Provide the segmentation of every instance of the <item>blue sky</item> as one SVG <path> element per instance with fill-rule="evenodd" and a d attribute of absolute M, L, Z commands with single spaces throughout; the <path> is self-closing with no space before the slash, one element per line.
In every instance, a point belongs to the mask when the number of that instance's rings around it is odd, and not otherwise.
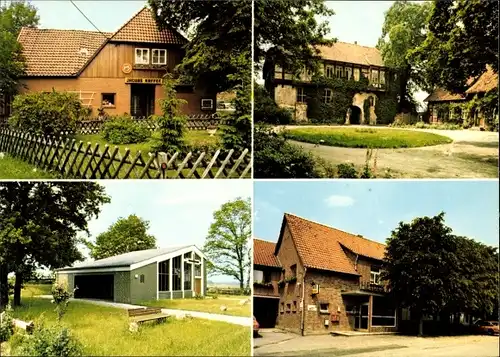
<path fill-rule="evenodd" d="M 367 238 L 383 243 L 400 221 L 409 221 L 418 216 L 433 216 L 444 210 L 446 224 L 452 228 L 455 234 L 463 235 L 493 246 L 498 246 L 499 185 L 496 180 L 429 181 L 423 180 L 408 181 L 392 180 L 336 180 L 332 181 L 256 181 L 254 185 L 254 236 L 263 240 L 277 241 L 284 211 L 355 234 L 360 234 Z"/>
<path fill-rule="evenodd" d="M 90 237 L 94 238 L 99 234 L 103 232 L 120 217 L 127 217 L 132 213 L 150 221 L 149 233 L 155 236 L 159 247 L 194 244 L 202 249 L 210 225 L 213 220 L 213 212 L 226 202 L 241 197 L 252 197 L 252 184 L 250 180 L 153 180 L 149 181 L 139 180 L 119 181 L 100 181 L 99 183 L 105 187 L 106 191 L 111 197 L 111 203 L 104 205 L 101 213 L 97 219 L 92 219 L 89 223 Z M 232 281 L 230 277 L 218 276 L 209 279 L 215 282 L 225 282 Z M 87 252 L 86 247 L 82 251 Z"/>

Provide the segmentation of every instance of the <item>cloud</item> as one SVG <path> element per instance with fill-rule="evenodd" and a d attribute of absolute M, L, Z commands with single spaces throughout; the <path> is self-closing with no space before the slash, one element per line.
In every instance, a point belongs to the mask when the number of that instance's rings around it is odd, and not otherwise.
<path fill-rule="evenodd" d="M 351 206 L 353 205 L 355 201 L 352 197 L 348 196 L 336 195 L 331 195 L 325 199 L 325 202 L 328 206 L 333 207 L 344 207 Z"/>

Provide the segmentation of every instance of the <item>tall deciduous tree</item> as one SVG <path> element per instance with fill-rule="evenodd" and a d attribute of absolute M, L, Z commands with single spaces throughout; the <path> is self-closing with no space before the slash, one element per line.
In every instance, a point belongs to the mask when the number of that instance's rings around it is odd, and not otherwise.
<path fill-rule="evenodd" d="M 431 10 L 431 4 L 427 2 L 416 3 L 405 0 L 397 0 L 389 9 L 385 14 L 384 23 L 382 29 L 382 34 L 378 42 L 377 47 L 381 52 L 385 65 L 394 69 L 398 75 L 399 92 L 398 111 L 409 110 L 412 102 L 410 85 L 411 81 L 422 82 L 415 77 L 417 73 L 414 71 L 409 57 L 411 52 L 417 47 L 421 45 L 425 39 L 425 31 L 429 14 Z"/>
<path fill-rule="evenodd" d="M 456 243 L 451 229 L 444 224 L 444 212 L 434 217 L 423 217 L 414 219 L 411 223 L 401 223 L 392 233 L 387 242 L 384 264 L 383 279 L 387 280 L 392 294 L 401 307 L 411 308 L 412 313 L 420 317 L 419 334 L 423 335 L 423 317 L 427 314 L 431 315 L 439 313 L 445 305 L 449 304 L 455 293 L 454 288 L 458 279 L 456 248 Z"/>
<path fill-rule="evenodd" d="M 17 37 L 22 27 L 35 27 L 39 25 L 39 17 L 37 13 L 37 9 L 32 5 L 25 1 L 11 1 L 8 6 L 0 7 L 0 31 L 7 31 Z"/>
<path fill-rule="evenodd" d="M 20 305 L 20 296 L 25 272 L 35 266 L 44 266 L 52 269 L 71 264 L 75 261 L 83 258 L 77 247 L 77 240 L 76 236 L 78 231 L 87 231 L 87 223 L 90 218 L 98 215 L 102 204 L 110 202 L 103 187 L 94 182 L 2 182 L 0 186 L 0 281 L 0 301 L 2 305 L 9 300 L 3 284 L 9 272 L 15 272 L 16 276 L 14 291 L 14 305 Z"/>
<path fill-rule="evenodd" d="M 156 248 L 156 237 L 147 233 L 150 225 L 149 222 L 135 215 L 131 215 L 126 218 L 120 218 L 113 224 L 109 227 L 107 231 L 98 235 L 95 243 L 88 241 L 84 242 L 90 250 L 90 256 L 94 259 L 101 259 L 129 252 L 147 249 L 152 249 Z"/>
<path fill-rule="evenodd" d="M 480 0 L 436 0 L 433 4 L 426 38 L 422 45 L 416 49 L 412 55 L 412 60 L 421 77 L 430 85 L 442 87 L 453 92 L 463 92 L 466 87 L 468 78 L 476 78 L 485 71 L 486 65 L 491 65 L 495 72 L 498 72 L 498 28 L 499 6 L 498 1 Z"/>
<path fill-rule="evenodd" d="M 210 227 L 203 250 L 213 265 L 213 271 L 221 274 L 230 276 L 236 279 L 239 283 L 241 288 L 248 287 L 250 267 L 250 251 L 249 241 L 251 237 L 251 208 L 250 199 L 243 199 L 240 198 L 223 204 L 220 209 L 214 212 L 213 216 L 214 220 Z"/>

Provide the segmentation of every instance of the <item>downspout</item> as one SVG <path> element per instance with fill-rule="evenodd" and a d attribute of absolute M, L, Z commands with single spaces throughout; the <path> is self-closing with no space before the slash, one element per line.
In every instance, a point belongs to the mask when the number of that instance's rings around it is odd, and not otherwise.
<path fill-rule="evenodd" d="M 357 267 L 359 255 L 358 253 L 356 256 L 354 267 L 354 268 L 357 272 Z"/>
<path fill-rule="evenodd" d="M 305 324 L 305 276 L 308 268 L 304 267 L 304 273 L 302 281 L 302 292 L 301 303 L 302 307 L 301 322 L 301 335 L 304 336 Z"/>

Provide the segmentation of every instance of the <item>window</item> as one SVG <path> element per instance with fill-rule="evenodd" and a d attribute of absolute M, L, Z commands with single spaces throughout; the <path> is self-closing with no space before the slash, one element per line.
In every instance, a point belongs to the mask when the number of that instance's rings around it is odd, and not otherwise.
<path fill-rule="evenodd" d="M 300 87 L 298 88 L 297 89 L 297 102 L 300 103 L 305 103 L 306 101 L 306 97 L 305 93 L 304 88 Z"/>
<path fill-rule="evenodd" d="M 177 257 L 173 258 L 173 273 L 172 290 L 177 291 L 178 291 L 182 290 L 181 285 L 181 255 Z"/>
<path fill-rule="evenodd" d="M 154 64 L 165 65 L 167 62 L 167 54 L 165 49 L 153 49 L 152 52 L 152 64 Z"/>
<path fill-rule="evenodd" d="M 363 77 L 367 79 L 369 79 L 369 69 L 367 68 L 363 68 L 361 71 Z"/>
<path fill-rule="evenodd" d="M 387 326 L 394 327 L 396 324 L 396 309 L 392 305 L 390 300 L 386 298 L 374 296 L 373 300 L 372 315 L 372 326 Z"/>
<path fill-rule="evenodd" d="M 149 64 L 149 49 L 140 48 L 136 48 L 135 51 L 135 63 L 138 64 Z"/>
<path fill-rule="evenodd" d="M 352 76 L 352 68 L 348 67 L 346 67 L 345 70 L 345 76 L 347 80 L 351 80 Z"/>
<path fill-rule="evenodd" d="M 284 311 L 284 303 L 281 303 L 280 306 L 280 313 L 282 313 L 283 315 Z"/>
<path fill-rule="evenodd" d="M 192 264 L 191 263 L 186 261 L 186 257 L 184 263 L 184 290 L 191 290 L 192 286 L 191 288 L 192 266 Z"/>
<path fill-rule="evenodd" d="M 297 301 L 293 301 L 292 312 L 295 313 L 297 312 Z"/>
<path fill-rule="evenodd" d="M 289 313 L 291 312 L 291 305 L 292 304 L 288 303 L 286 305 L 286 312 Z"/>
<path fill-rule="evenodd" d="M 253 276 L 254 282 L 260 282 L 264 280 L 263 273 L 263 271 L 258 270 L 254 270 L 253 272 Z"/>
<path fill-rule="evenodd" d="M 320 314 L 329 314 L 329 303 L 325 302 L 320 302 L 319 305 L 319 310 Z"/>
<path fill-rule="evenodd" d="M 358 68 L 354 68 L 354 79 L 355 81 L 359 81 L 360 79 L 360 69 Z"/>
<path fill-rule="evenodd" d="M 196 254 L 195 253 L 194 258 L 196 262 L 195 267 L 195 275 L 196 277 L 201 276 L 201 270 L 202 258 Z"/>
<path fill-rule="evenodd" d="M 372 266 L 371 268 L 370 277 L 370 283 L 379 285 L 380 283 L 380 267 L 376 266 Z"/>
<path fill-rule="evenodd" d="M 268 283 L 271 282 L 271 272 L 269 271 L 264 271 L 263 274 L 263 281 L 264 283 Z"/>
<path fill-rule="evenodd" d="M 201 99 L 201 109 L 213 109 L 213 100 L 211 99 Z"/>
<path fill-rule="evenodd" d="M 115 93 L 102 93 L 102 101 L 101 99 L 102 106 L 115 106 Z"/>
<path fill-rule="evenodd" d="M 140 283 L 144 283 L 145 282 L 145 278 L 144 274 L 141 274 L 140 277 Z"/>
<path fill-rule="evenodd" d="M 325 68 L 326 77 L 329 78 L 333 78 L 334 76 L 334 66 L 330 65 L 326 65 Z"/>
<path fill-rule="evenodd" d="M 379 81 L 379 74 L 378 70 L 371 70 L 371 75 L 370 82 L 373 86 L 378 87 Z"/>
<path fill-rule="evenodd" d="M 379 80 L 380 85 L 385 87 L 386 84 L 385 71 L 380 71 L 380 82 Z"/>
<path fill-rule="evenodd" d="M 165 260 L 167 261 L 160 262 L 158 266 L 158 287 L 159 291 L 169 291 L 170 289 L 169 283 L 170 267 L 170 260 Z"/>
<path fill-rule="evenodd" d="M 330 89 L 325 89 L 324 92 L 324 103 L 328 103 L 332 102 L 332 90 Z"/>
<path fill-rule="evenodd" d="M 343 78 L 343 71 L 344 67 L 342 66 L 335 66 L 335 77 L 338 78 Z"/>
<path fill-rule="evenodd" d="M 290 268 L 292 276 L 292 277 L 296 277 L 297 276 L 296 272 L 297 274 L 297 265 L 295 264 L 293 264 Z"/>

